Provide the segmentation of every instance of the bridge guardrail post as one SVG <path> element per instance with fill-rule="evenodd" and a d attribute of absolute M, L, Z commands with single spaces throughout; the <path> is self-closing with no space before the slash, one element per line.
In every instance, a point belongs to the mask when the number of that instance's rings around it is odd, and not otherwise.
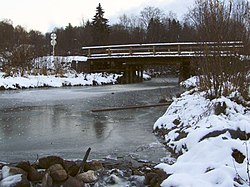
<path fill-rule="evenodd" d="M 91 55 L 91 51 L 92 50 L 88 49 L 88 57 L 92 56 Z"/>
<path fill-rule="evenodd" d="M 156 55 L 156 46 L 153 46 L 153 55 Z"/>
<path fill-rule="evenodd" d="M 107 51 L 108 51 L 108 56 L 111 56 L 111 49 L 109 47 Z"/>
<path fill-rule="evenodd" d="M 133 52 L 132 51 L 132 47 L 130 47 L 129 49 L 129 53 L 131 56 Z"/>
<path fill-rule="evenodd" d="M 179 43 L 177 47 L 178 52 L 179 56 L 181 53 L 181 48 Z"/>

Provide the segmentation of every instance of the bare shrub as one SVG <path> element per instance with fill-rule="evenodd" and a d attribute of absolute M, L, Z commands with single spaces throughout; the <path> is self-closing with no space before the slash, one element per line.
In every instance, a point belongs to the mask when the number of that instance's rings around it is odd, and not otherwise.
<path fill-rule="evenodd" d="M 247 79 L 249 71 L 249 61 L 240 59 L 239 56 L 231 55 L 224 56 L 219 54 L 209 55 L 208 54 L 204 56 L 195 61 L 198 65 L 198 69 L 197 71 L 199 79 L 199 89 L 207 92 L 207 96 L 210 98 L 217 98 L 223 96 L 227 96 L 233 93 L 240 93 L 243 98 L 248 99 L 248 88 L 249 80 Z"/>
<path fill-rule="evenodd" d="M 34 47 L 31 45 L 21 45 L 19 46 L 14 48 L 14 50 L 6 57 L 7 61 L 8 61 L 3 68 L 3 69 L 6 74 L 6 75 L 11 76 L 19 75 L 23 76 L 25 73 L 30 72 L 30 71 L 32 68 L 32 60 L 34 57 Z"/>

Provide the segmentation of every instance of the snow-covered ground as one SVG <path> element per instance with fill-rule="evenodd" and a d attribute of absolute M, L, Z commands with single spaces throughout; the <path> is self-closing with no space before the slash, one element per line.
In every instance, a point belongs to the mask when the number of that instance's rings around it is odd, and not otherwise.
<path fill-rule="evenodd" d="M 57 77 L 53 75 L 46 76 L 42 75 L 38 76 L 29 75 L 24 77 L 19 76 L 15 77 L 5 77 L 4 79 L 4 73 L 0 73 L 0 86 L 4 89 L 12 89 L 27 88 L 31 88 L 46 87 L 44 86 L 51 87 L 73 86 L 95 85 L 112 84 L 116 84 L 117 80 L 121 75 L 113 74 L 91 73 L 93 74 L 65 74 L 64 77 Z"/>
<path fill-rule="evenodd" d="M 82 73 L 78 74 L 72 73 L 63 74 L 65 75 L 63 77 L 59 77 L 54 75 L 41 75 L 37 76 L 33 75 L 28 75 L 21 77 L 22 76 L 8 77 L 4 77 L 4 73 L 0 71 L 0 89 L 14 89 L 29 88 L 50 87 L 76 86 L 87 86 L 98 85 L 115 84 L 118 82 L 118 78 L 122 76 L 121 74 L 117 74 L 97 73 L 86 74 Z M 144 73 L 143 75 L 143 79 L 146 80 L 150 80 L 151 78 L 150 76 Z"/>
<path fill-rule="evenodd" d="M 209 187 L 218 186 L 222 187 L 245 186 L 249 186 L 249 171 L 250 143 L 249 139 L 250 127 L 250 108 L 236 103 L 229 98 L 223 97 L 211 100 L 205 98 L 205 93 L 196 91 L 193 89 L 182 94 L 179 98 L 175 98 L 173 102 L 169 107 L 164 115 L 158 119 L 154 125 L 154 129 L 164 129 L 167 133 L 164 137 L 167 145 L 180 155 L 175 163 L 171 165 L 164 163 L 159 164 L 155 167 L 163 169 L 166 173 L 171 175 L 160 184 L 164 187 L 176 186 L 181 187 Z M 186 86 L 194 86 L 197 79 L 193 78 L 183 83 Z"/>

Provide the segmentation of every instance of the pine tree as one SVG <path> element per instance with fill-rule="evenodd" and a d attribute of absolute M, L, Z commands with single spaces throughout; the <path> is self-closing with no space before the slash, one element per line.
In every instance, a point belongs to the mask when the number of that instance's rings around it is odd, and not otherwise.
<path fill-rule="evenodd" d="M 95 45 L 100 45 L 107 44 L 109 35 L 109 30 L 108 19 L 104 18 L 104 12 L 103 7 L 102 9 L 100 2 L 98 6 L 96 9 L 96 13 L 94 17 L 92 22 L 92 26 L 93 30 L 92 31 L 93 37 L 93 41 Z"/>

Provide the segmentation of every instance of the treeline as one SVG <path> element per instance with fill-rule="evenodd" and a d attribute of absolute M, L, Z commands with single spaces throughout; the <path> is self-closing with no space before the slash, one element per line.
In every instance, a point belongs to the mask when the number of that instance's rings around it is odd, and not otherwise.
<path fill-rule="evenodd" d="M 249 10 L 247 0 L 239 0 L 234 2 L 230 0 L 207 0 L 201 1 L 197 0 L 191 10 L 185 15 L 183 20 L 178 20 L 176 16 L 172 13 L 167 14 L 161 9 L 154 7 L 145 7 L 138 16 L 124 15 L 119 16 L 118 23 L 110 25 L 108 20 L 105 16 L 105 12 L 100 3 L 97 7 L 96 13 L 91 20 L 83 21 L 80 26 L 73 26 L 69 23 L 65 28 L 55 28 L 54 31 L 57 35 L 56 55 L 71 55 L 80 54 L 80 50 L 82 46 L 102 45 L 113 44 L 142 43 L 165 42 L 204 41 L 215 41 L 242 40 L 246 43 L 249 43 Z M 21 45 L 33 45 L 33 56 L 42 56 L 51 54 L 50 33 L 43 34 L 38 31 L 32 30 L 28 32 L 21 26 L 14 27 L 10 20 L 4 20 L 0 22 L 0 52 L 10 52 Z"/>

